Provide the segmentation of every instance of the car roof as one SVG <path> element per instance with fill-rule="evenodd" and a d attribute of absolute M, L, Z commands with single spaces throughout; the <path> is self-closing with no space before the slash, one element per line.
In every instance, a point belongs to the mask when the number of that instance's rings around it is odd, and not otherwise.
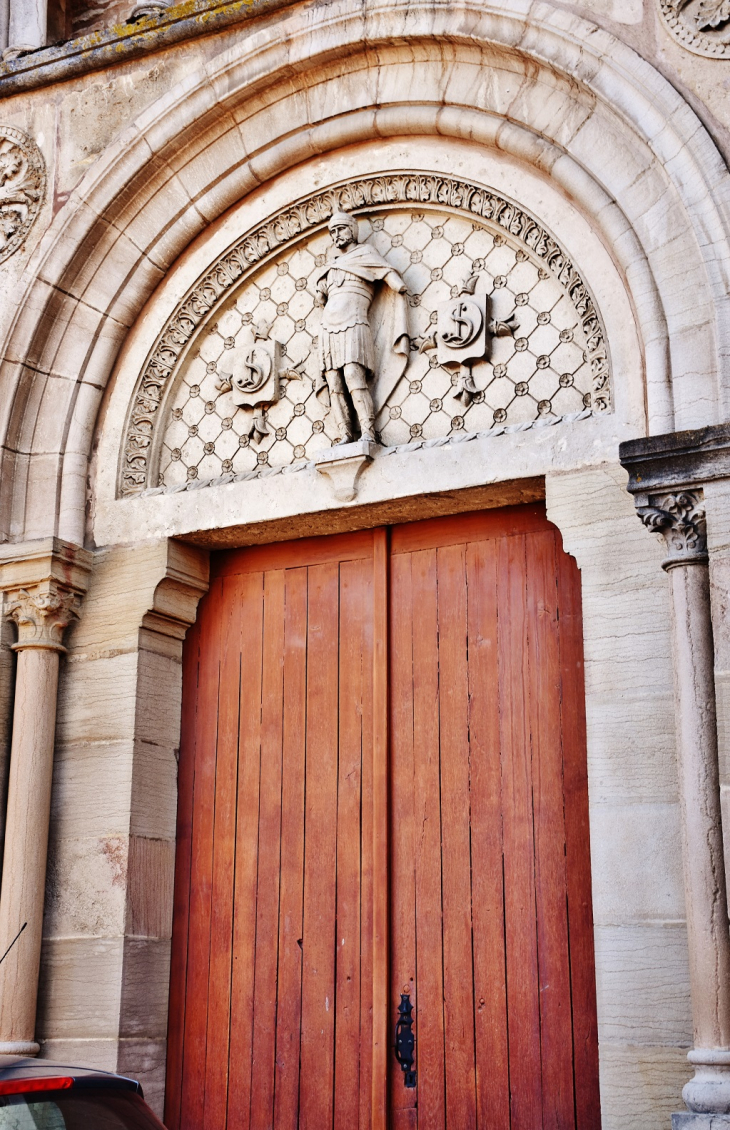
<path fill-rule="evenodd" d="M 142 1089 L 136 1080 L 97 1068 L 85 1068 L 63 1062 L 9 1055 L 0 1055 L 0 1080 L 31 1080 L 59 1076 L 72 1077 L 75 1084 L 83 1086 L 99 1086 L 135 1091 L 141 1095 Z"/>

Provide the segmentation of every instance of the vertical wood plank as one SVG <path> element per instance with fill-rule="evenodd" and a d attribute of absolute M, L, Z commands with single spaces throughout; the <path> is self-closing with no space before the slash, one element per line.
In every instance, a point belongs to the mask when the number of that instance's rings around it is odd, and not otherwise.
<path fill-rule="evenodd" d="M 305 762 L 307 629 L 307 569 L 287 569 L 284 649 L 282 827 L 279 930 L 278 1001 L 276 1017 L 276 1072 L 274 1125 L 277 1130 L 290 1130 L 298 1124 L 303 924 Z"/>
<path fill-rule="evenodd" d="M 471 766 L 472 876 L 472 904 L 474 956 L 474 1002 L 478 1125 L 483 1128 L 508 1128 L 510 1121 L 510 1108 L 505 965 L 499 701 L 497 575 L 497 540 L 469 544 L 467 548 L 470 762 Z"/>
<path fill-rule="evenodd" d="M 234 881 L 234 912 L 231 999 L 231 1046 L 227 1130 L 249 1130 L 250 1115 L 255 943 L 257 888 L 257 861 L 261 748 L 262 649 L 263 637 L 263 574 L 251 573 L 241 576 L 242 627 L 241 642 L 242 649 L 235 874 Z"/>
<path fill-rule="evenodd" d="M 325 1130 L 333 1124 L 335 981 L 336 846 L 338 728 L 337 730 L 339 607 L 339 564 L 335 562 L 309 568 L 306 789 L 302 1009 L 300 1088 L 300 1130 Z"/>
<path fill-rule="evenodd" d="M 183 653 L 181 739 L 178 772 L 178 799 L 173 917 L 165 1100 L 165 1121 L 172 1130 L 179 1130 L 181 1111 L 189 915 L 196 732 L 201 621 L 205 613 L 201 603 L 196 622 L 188 632 Z"/>
<path fill-rule="evenodd" d="M 443 1130 L 446 1123 L 444 1020 L 442 871 L 441 767 L 439 731 L 439 637 L 437 591 L 437 550 L 427 550 L 411 554 L 413 665 L 413 785 L 415 889 L 415 931 L 418 942 L 415 994 L 416 998 L 418 1089 L 404 1093 L 401 1100 L 419 1104 L 419 1126 L 425 1130 Z"/>
<path fill-rule="evenodd" d="M 363 685 L 365 678 L 363 612 L 372 593 L 368 574 L 372 572 L 372 562 L 359 561 L 342 562 L 340 569 L 339 744 L 337 818 L 337 903 L 335 1041 L 334 1124 L 337 1130 L 358 1130 L 360 1103 L 360 950 L 361 792 Z"/>
<path fill-rule="evenodd" d="M 201 624 L 199 691 L 196 715 L 196 746 L 190 900 L 190 924 L 188 936 L 187 995 L 182 1093 L 182 1126 L 186 1129 L 203 1125 L 207 1034 L 207 998 L 209 965 L 213 855 L 213 820 L 215 797 L 217 706 L 219 679 L 222 581 L 215 581 L 206 598 L 206 618 Z"/>
<path fill-rule="evenodd" d="M 512 1130 L 534 1130 L 542 1123 L 542 1098 L 540 1074 L 537 1066 L 540 1062 L 539 988 L 537 958 L 532 792 L 528 706 L 529 681 L 525 562 L 525 537 L 507 537 L 500 543 L 498 576 L 499 592 L 500 735 L 502 750 L 502 786 L 509 1049 Z"/>
<path fill-rule="evenodd" d="M 530 722 L 535 850 L 535 874 L 540 1000 L 543 1130 L 567 1130 L 574 1127 L 571 1001 L 566 903 L 565 844 L 562 747 L 560 728 L 560 671 L 558 637 L 557 578 L 554 534 L 550 530 L 529 535 L 526 540 L 526 565 L 529 627 Z"/>
<path fill-rule="evenodd" d="M 261 764 L 259 810 L 255 964 L 254 973 L 254 1009 L 251 1087 L 251 1126 L 269 1127 L 273 1124 L 276 1022 L 279 918 L 279 886 L 281 854 L 282 742 L 284 627 L 284 570 L 272 570 L 265 573 L 261 724 Z"/>
<path fill-rule="evenodd" d="M 418 1010 L 415 920 L 416 916 L 414 786 L 414 682 L 413 619 L 421 612 L 413 607 L 411 555 L 405 554 L 391 558 L 390 569 L 392 620 L 390 638 L 390 681 L 391 725 L 390 770 L 393 805 L 389 815 L 391 864 L 390 913 L 390 940 L 391 972 L 387 1022 L 390 1036 L 393 1031 L 401 990 L 407 983 L 414 991 L 410 999 Z M 403 1075 L 388 1047 L 387 1071 L 390 1078 L 390 1102 L 392 1130 L 415 1130 L 417 1123 L 416 1093 L 403 1087 Z"/>
<path fill-rule="evenodd" d="M 583 641 L 580 574 L 575 561 L 562 551 L 559 537 L 555 534 L 558 547 L 559 634 L 561 689 L 561 720 L 563 745 L 568 915 L 573 1018 L 573 1039 L 576 1123 L 579 1130 L 599 1130 L 601 1122 L 598 1076 L 598 1050 L 590 856 L 590 836 L 588 798 Z"/>
<path fill-rule="evenodd" d="M 239 578 L 221 579 L 221 663 L 217 706 L 218 723 L 215 789 L 213 863 L 211 911 L 211 941 L 208 986 L 208 1014 L 206 1060 L 204 1130 L 223 1130 L 226 1123 L 228 1079 L 230 1003 L 230 974 L 232 954 L 233 892 L 235 849 L 236 783 L 237 776 L 241 647 L 240 611 L 241 607 Z"/>
<path fill-rule="evenodd" d="M 471 845 L 470 828 L 466 578 L 464 545 L 454 545 L 437 550 L 438 586 L 440 747 L 441 751 L 441 806 L 442 828 L 445 1067 L 448 1126 L 469 1130 L 476 1126 L 476 1100 L 471 902 Z"/>
<path fill-rule="evenodd" d="M 372 1061 L 372 1130 L 387 1130 L 387 1088 L 389 1020 L 388 999 L 388 924 L 389 910 L 388 881 L 388 804 L 389 784 L 388 748 L 389 740 L 388 669 L 389 593 L 388 530 L 381 529 L 374 531 L 373 550 L 373 868 L 373 1028 Z"/>
<path fill-rule="evenodd" d="M 362 627 L 362 669 L 363 673 L 362 696 L 361 821 L 361 877 L 360 900 L 361 933 L 360 990 L 360 1102 L 358 1124 L 361 1130 L 369 1130 L 371 1125 L 373 1025 L 373 850 L 374 844 L 373 823 L 373 568 L 372 551 L 368 563 L 367 595 L 360 615 Z"/>

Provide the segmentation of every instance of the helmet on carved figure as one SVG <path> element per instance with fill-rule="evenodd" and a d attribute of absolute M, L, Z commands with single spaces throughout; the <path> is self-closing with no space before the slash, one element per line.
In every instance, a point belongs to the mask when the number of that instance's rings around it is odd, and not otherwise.
<path fill-rule="evenodd" d="M 345 212 L 340 211 L 334 213 L 328 222 L 328 228 L 331 232 L 335 227 L 347 226 L 352 234 L 354 240 L 357 241 L 359 233 L 359 227 L 357 218 L 352 215 Z"/>

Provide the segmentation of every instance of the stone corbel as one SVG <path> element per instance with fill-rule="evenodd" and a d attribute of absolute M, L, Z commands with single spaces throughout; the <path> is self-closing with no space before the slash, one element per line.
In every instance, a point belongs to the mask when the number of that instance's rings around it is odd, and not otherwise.
<path fill-rule="evenodd" d="M 339 501 L 346 502 L 354 500 L 357 494 L 359 477 L 373 459 L 378 449 L 378 445 L 365 439 L 361 439 L 351 443 L 342 444 L 318 453 L 314 458 L 317 471 L 329 478 L 335 498 Z"/>

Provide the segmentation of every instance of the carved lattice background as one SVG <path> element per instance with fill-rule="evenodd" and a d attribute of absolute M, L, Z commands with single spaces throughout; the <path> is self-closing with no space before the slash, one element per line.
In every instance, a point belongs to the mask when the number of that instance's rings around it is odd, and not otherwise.
<path fill-rule="evenodd" d="M 368 238 L 402 275 L 408 287 L 412 347 L 407 369 L 375 421 L 381 443 L 389 446 L 447 435 L 461 430 L 476 431 L 578 412 L 591 404 L 593 375 L 583 320 L 562 283 L 521 243 L 481 222 L 440 210 L 415 211 L 406 207 L 360 218 L 360 240 Z M 316 340 L 321 312 L 314 302 L 315 275 L 331 245 L 327 231 L 319 231 L 308 239 L 284 250 L 252 274 L 198 331 L 171 396 L 159 463 L 159 485 L 174 486 L 186 481 L 250 472 L 260 465 L 282 466 L 301 459 L 311 459 L 317 450 L 330 445 L 334 435 L 324 407 L 314 394 L 312 379 L 317 371 Z M 457 292 L 468 276 L 478 271 L 477 291 L 491 293 L 493 318 L 505 318 L 515 310 L 520 325 L 513 335 L 493 339 L 490 359 L 474 367 L 475 382 L 480 392 L 470 406 L 455 399 L 454 375 L 438 365 L 434 352 L 418 352 L 418 343 L 433 331 L 437 305 Z M 302 363 L 303 379 L 285 382 L 283 399 L 268 410 L 269 435 L 254 445 L 246 435 L 250 416 L 233 405 L 231 394 L 215 388 L 221 372 L 226 372 L 226 356 L 244 327 L 264 321 L 271 323 L 271 337 L 284 343 L 289 364 Z"/>

